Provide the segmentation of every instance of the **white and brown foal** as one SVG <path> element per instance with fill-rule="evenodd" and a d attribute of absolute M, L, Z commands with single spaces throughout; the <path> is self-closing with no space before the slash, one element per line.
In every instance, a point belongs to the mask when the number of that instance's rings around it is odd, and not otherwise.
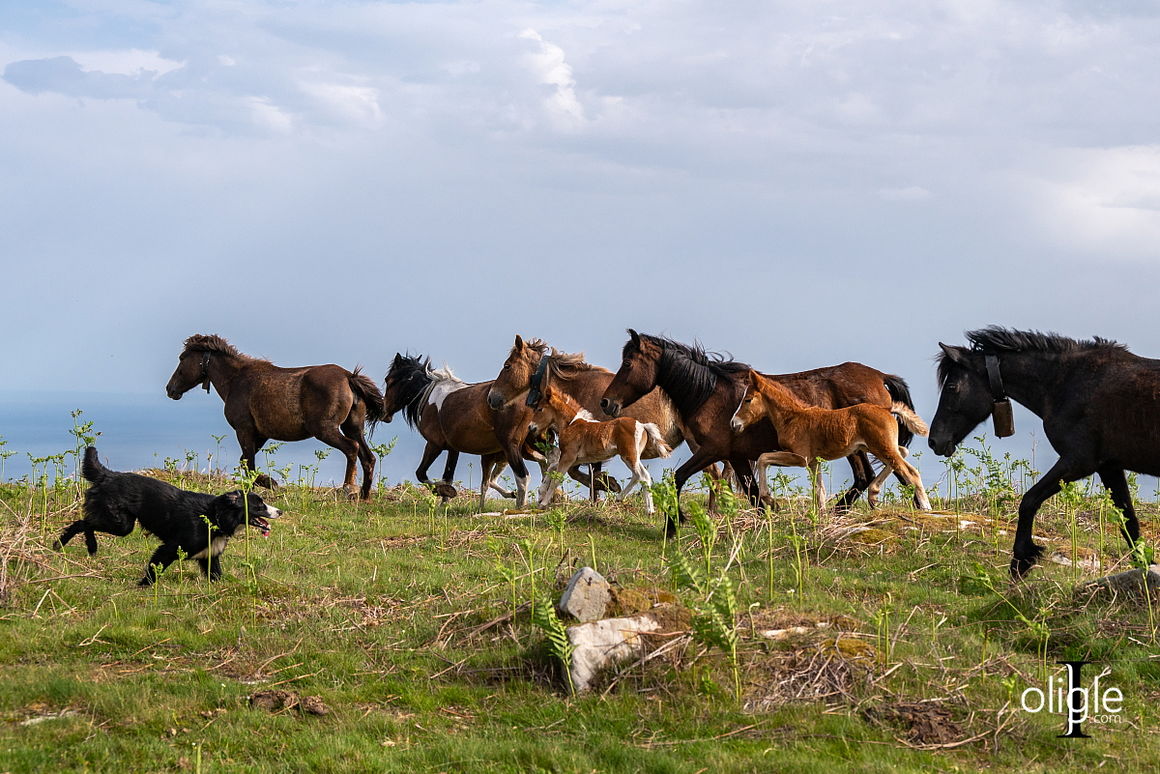
<path fill-rule="evenodd" d="M 541 506 L 548 504 L 552 491 L 553 473 L 566 471 L 575 465 L 602 462 L 618 455 L 632 472 L 632 478 L 619 494 L 618 499 L 623 500 L 636 484 L 642 484 L 647 512 L 651 514 L 655 511 L 651 491 L 651 476 L 642 462 L 641 457 L 668 457 L 671 451 L 656 425 L 625 417 L 600 422 L 567 394 L 553 388 L 549 385 L 542 391 L 542 396 L 534 410 L 529 430 L 534 434 L 556 430 L 560 446 L 549 453 L 549 467 L 539 491 L 538 502 Z"/>

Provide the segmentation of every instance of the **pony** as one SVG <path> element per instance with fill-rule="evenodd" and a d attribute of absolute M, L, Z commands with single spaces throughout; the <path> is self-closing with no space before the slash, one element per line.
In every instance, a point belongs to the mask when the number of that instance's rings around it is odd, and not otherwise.
<path fill-rule="evenodd" d="M 901 402 L 896 402 L 888 409 L 867 402 L 837 409 L 828 409 L 808 405 L 782 384 L 751 370 L 745 382 L 745 393 L 731 420 L 731 428 L 738 434 L 763 417 L 768 417 L 774 428 L 782 451 L 763 453 L 757 460 L 758 484 L 765 485 L 765 475 L 768 465 L 803 466 L 808 468 L 813 485 L 815 507 L 820 514 L 825 507 L 825 489 L 820 470 L 821 462 L 847 457 L 856 451 L 868 451 L 885 464 L 884 470 L 870 484 L 867 497 L 873 505 L 881 485 L 891 470 L 898 471 L 906 483 L 914 487 L 916 501 L 922 510 L 932 510 L 918 471 L 904 459 L 906 448 L 898 445 L 899 421 L 917 435 L 927 435 L 927 427 L 916 413 Z"/>
<path fill-rule="evenodd" d="M 178 401 L 189 390 L 200 384 L 208 394 L 211 384 L 223 400 L 225 417 L 235 432 L 242 452 L 241 461 L 246 468 L 256 472 L 256 455 L 267 440 L 298 441 L 313 437 L 339 450 L 347 460 L 343 489 L 353 497 L 356 484 L 356 462 L 361 462 L 363 481 L 359 493 L 362 499 L 369 499 L 376 459 L 368 444 L 364 428 L 371 434 L 377 421 L 382 417 L 382 396 L 374 382 L 356 367 L 353 372 L 333 364 L 288 368 L 278 367 L 269 361 L 244 355 L 220 335 L 198 335 L 187 337 L 176 368 L 165 387 L 167 396 Z M 267 474 L 259 474 L 254 482 L 269 489 L 278 486 Z"/>
<path fill-rule="evenodd" d="M 531 405 L 538 397 L 532 392 L 550 383 L 558 390 L 567 394 L 585 409 L 597 416 L 601 414 L 599 403 L 601 395 L 613 378 L 612 372 L 586 362 L 582 353 L 563 353 L 537 338 L 525 339 L 517 334 L 510 352 L 488 393 L 488 403 L 493 409 L 522 397 Z M 643 396 L 627 415 L 657 425 L 668 448 L 673 449 L 680 445 L 685 435 L 680 419 L 671 402 L 659 389 Z M 614 480 L 606 476 L 598 476 L 595 471 L 583 480 L 576 471 L 572 476 L 591 485 L 594 498 L 597 487 L 614 491 L 618 488 Z M 644 452 L 645 458 L 660 457 L 659 451 L 651 445 Z"/>
<path fill-rule="evenodd" d="M 629 328 L 630 337 L 622 351 L 622 364 L 600 398 L 600 406 L 609 416 L 616 416 L 649 392 L 660 387 L 676 407 L 694 454 L 674 472 L 678 497 L 678 515 L 667 514 L 667 533 L 675 534 L 678 522 L 685 518 L 679 507 L 680 490 L 691 475 L 716 461 L 729 461 L 740 477 L 745 493 L 755 505 L 759 503 L 760 490 L 753 480 L 752 462 L 765 452 L 780 448 L 775 430 L 769 421 L 760 421 L 735 435 L 728 424 L 744 390 L 744 380 L 751 366 L 663 337 L 641 334 Z M 772 376 L 809 404 L 831 409 L 867 402 L 889 409 L 896 401 L 914 407 L 905 380 L 859 363 L 848 363 L 796 373 Z M 839 500 L 835 509 L 845 511 L 870 484 L 874 474 L 866 453 L 858 450 L 849 457 L 855 483 Z M 899 444 L 906 447 L 914 435 L 904 426 L 899 431 Z"/>
<path fill-rule="evenodd" d="M 643 488 L 647 513 L 653 514 L 654 506 L 651 490 L 652 478 L 640 459 L 650 445 L 658 457 L 667 457 L 671 452 L 658 427 L 652 423 L 641 422 L 631 417 L 623 417 L 606 421 L 597 421 L 592 414 L 566 393 L 549 385 L 541 391 L 529 428 L 533 434 L 551 430 L 557 433 L 559 446 L 549 454 L 551 470 L 545 473 L 538 497 L 538 504 L 544 507 L 550 499 L 553 481 L 551 473 L 566 470 L 577 464 L 603 462 L 618 455 L 633 473 L 630 482 L 619 492 L 618 499 L 623 500 L 637 483 Z"/>
<path fill-rule="evenodd" d="M 1026 576 L 1044 550 L 1032 540 L 1034 519 L 1041 505 L 1060 490 L 1062 484 L 1096 474 L 1123 515 L 1122 534 L 1133 549 L 1140 539 L 1139 524 L 1124 471 L 1160 476 L 1160 447 L 1156 444 L 1155 429 L 1160 423 L 1160 360 L 1144 358 L 1129 352 L 1125 345 L 1106 339 L 1077 340 L 1054 334 L 991 326 L 965 333 L 969 347 L 941 344 L 936 366 L 941 395 L 927 443 L 937 455 L 950 456 L 967 434 L 1010 397 L 1041 418 L 1045 435 L 1060 459 L 1022 495 L 1009 573 L 1016 581 Z"/>
<path fill-rule="evenodd" d="M 384 381 L 383 420 L 390 423 L 396 413 L 401 412 L 408 426 L 418 431 L 427 442 L 416 473 L 419 482 L 431 485 L 426 471 L 440 453 L 447 450 L 447 459 L 442 481 L 435 489 L 446 500 L 454 490 L 450 486 L 460 453 L 479 454 L 481 459 L 480 510 L 485 508 L 487 489 L 492 488 L 505 497 L 519 496 L 498 486 L 496 480 L 513 456 L 521 461 L 522 454 L 541 460 L 543 456 L 524 445 L 526 433 L 497 434 L 495 426 L 496 415 L 504 415 L 509 426 L 522 417 L 525 429 L 531 411 L 520 404 L 503 407 L 496 413 L 488 409 L 485 396 L 492 382 L 469 384 L 456 377 L 450 369 L 436 369 L 429 364 L 431 359 L 396 353 Z M 524 467 L 522 480 L 517 471 L 517 487 L 526 489 L 527 475 Z"/>

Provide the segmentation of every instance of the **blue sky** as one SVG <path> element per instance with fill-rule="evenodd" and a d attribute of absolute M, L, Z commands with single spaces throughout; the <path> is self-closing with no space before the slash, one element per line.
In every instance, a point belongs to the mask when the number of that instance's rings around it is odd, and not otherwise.
<path fill-rule="evenodd" d="M 1160 14 L 1151 3 L 1011 2 L 516 2 L 437 3 L 80 0 L 0 6 L 0 242 L 8 330 L 0 393 L 53 387 L 159 397 L 184 337 L 196 332 L 223 334 L 244 351 L 288 365 L 325 362 L 362 366 L 380 378 L 395 351 L 423 352 L 473 381 L 494 377 L 515 333 L 540 337 L 614 367 L 628 326 L 726 350 L 770 373 L 858 360 L 910 379 L 923 416 L 933 416 L 936 341 L 958 342 L 963 330 L 994 323 L 1121 339 L 1142 355 L 1160 354 L 1153 311 L 1160 274 L 1160 100 L 1155 99 Z"/>

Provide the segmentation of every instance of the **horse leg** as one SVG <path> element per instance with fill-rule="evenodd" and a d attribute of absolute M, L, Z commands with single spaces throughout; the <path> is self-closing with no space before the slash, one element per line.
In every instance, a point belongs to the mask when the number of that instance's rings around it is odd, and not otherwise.
<path fill-rule="evenodd" d="M 1092 471 L 1079 466 L 1075 461 L 1061 458 L 1055 465 L 1027 490 L 1020 502 L 1010 572 L 1013 580 L 1021 580 L 1042 555 L 1043 547 L 1033 542 L 1033 526 L 1036 513 L 1044 502 L 1059 491 L 1063 481 L 1074 481 L 1089 475 Z"/>
<path fill-rule="evenodd" d="M 338 450 L 343 454 L 347 461 L 343 487 L 344 491 L 349 495 L 353 497 L 357 491 L 355 486 L 356 480 L 356 467 L 358 455 L 358 444 L 339 432 L 337 427 L 323 427 L 316 430 L 315 437 Z"/>
<path fill-rule="evenodd" d="M 481 455 L 481 461 L 485 468 L 490 465 L 490 478 L 488 482 L 488 487 L 493 489 L 503 497 L 508 498 L 514 498 L 514 491 L 503 489 L 497 482 L 499 476 L 507 465 L 506 458 L 502 452 L 497 452 L 487 455 Z"/>
<path fill-rule="evenodd" d="M 1116 467 L 1105 467 L 1098 471 L 1099 478 L 1111 495 L 1114 506 L 1122 512 L 1124 520 L 1121 526 L 1121 533 L 1127 541 L 1130 549 L 1135 547 L 1140 538 L 1139 524 L 1132 501 L 1124 470 Z"/>
<path fill-rule="evenodd" d="M 760 490 L 756 481 L 756 476 L 754 470 L 754 461 L 742 456 L 734 456 L 729 459 L 729 463 L 737 476 L 741 488 L 752 507 L 760 507 Z"/>
<path fill-rule="evenodd" d="M 340 427 L 342 434 L 356 445 L 356 453 L 363 472 L 363 482 L 359 490 L 361 499 L 366 500 L 370 498 L 370 492 L 374 479 L 375 457 L 366 440 L 362 425 L 349 420 Z"/>
<path fill-rule="evenodd" d="M 867 501 L 871 509 L 876 508 L 879 496 L 886 480 L 895 469 L 892 465 L 888 464 L 881 458 L 878 459 L 883 463 L 884 467 L 871 481 L 867 489 Z M 909 450 L 903 446 L 896 446 L 899 457 L 906 458 L 909 454 Z"/>
<path fill-rule="evenodd" d="M 442 478 L 443 482 L 450 484 L 452 483 L 459 456 L 459 451 L 452 449 L 448 449 L 446 462 Z"/>
<path fill-rule="evenodd" d="M 255 430 L 248 429 L 244 430 L 236 430 L 237 439 L 242 450 L 241 461 L 246 472 L 257 472 L 256 457 L 257 453 L 268 439 L 257 434 Z M 258 473 L 254 481 L 254 485 L 274 490 L 278 485 L 272 478 L 263 473 Z"/>
<path fill-rule="evenodd" d="M 835 510 L 837 514 L 845 513 L 868 487 L 874 475 L 868 457 L 864 451 L 858 451 L 851 455 L 847 459 L 851 467 L 853 480 L 851 486 L 838 500 L 835 504 Z"/>
<path fill-rule="evenodd" d="M 825 513 L 825 506 L 826 494 L 821 467 L 821 463 L 815 458 L 808 461 L 807 467 L 813 486 L 813 496 L 816 512 L 819 518 Z"/>
<path fill-rule="evenodd" d="M 444 448 L 428 440 L 426 444 L 418 466 L 415 472 L 416 478 L 421 484 L 428 485 L 432 484 L 427 475 L 428 469 Z"/>
<path fill-rule="evenodd" d="M 673 536 L 677 534 L 679 522 L 683 522 L 687 520 L 680 506 L 680 496 L 683 486 L 691 476 L 722 458 L 708 451 L 702 446 L 674 472 L 674 483 L 676 491 L 677 509 L 676 519 L 672 513 L 666 513 L 666 535 Z"/>
<path fill-rule="evenodd" d="M 565 454 L 563 448 L 553 448 L 548 454 L 548 465 L 542 475 L 542 482 L 538 493 L 537 504 L 542 508 L 551 502 L 551 495 L 554 488 L 554 478 L 553 474 L 567 470 L 575 464 L 578 455 L 571 453 Z"/>

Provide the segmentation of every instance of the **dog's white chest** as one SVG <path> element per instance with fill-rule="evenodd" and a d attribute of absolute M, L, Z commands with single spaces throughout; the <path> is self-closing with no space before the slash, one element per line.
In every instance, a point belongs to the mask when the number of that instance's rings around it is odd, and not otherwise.
<path fill-rule="evenodd" d="M 213 538 L 209 547 L 191 556 L 190 559 L 200 559 L 219 556 L 224 550 L 230 537 L 222 536 Z"/>

